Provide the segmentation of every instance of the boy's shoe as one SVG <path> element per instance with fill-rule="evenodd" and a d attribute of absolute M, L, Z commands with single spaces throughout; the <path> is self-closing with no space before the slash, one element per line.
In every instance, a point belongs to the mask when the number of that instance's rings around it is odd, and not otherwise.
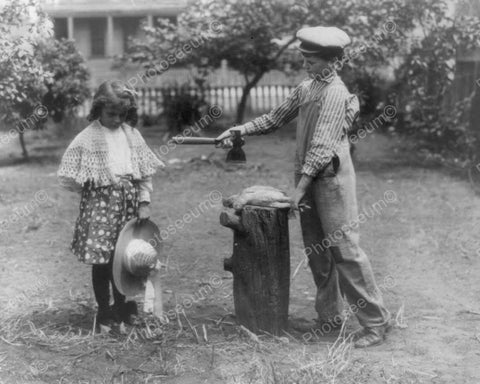
<path fill-rule="evenodd" d="M 354 346 L 357 348 L 366 348 L 372 346 L 379 345 L 383 343 L 386 337 L 386 333 L 387 333 L 391 330 L 392 326 L 390 320 L 386 325 L 377 327 L 365 327 L 353 333 L 352 335 L 354 342 Z"/>

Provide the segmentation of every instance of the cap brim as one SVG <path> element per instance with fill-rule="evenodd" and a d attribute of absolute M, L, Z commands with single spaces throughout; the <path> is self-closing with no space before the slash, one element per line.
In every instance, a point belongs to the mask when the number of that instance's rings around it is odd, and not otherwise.
<path fill-rule="evenodd" d="M 304 48 L 298 47 L 298 50 L 303 54 L 316 54 L 322 52 L 319 50 L 309 50 Z"/>
<path fill-rule="evenodd" d="M 132 239 L 142 239 L 149 243 L 154 247 L 158 254 L 160 254 L 160 233 L 156 224 L 149 220 L 139 220 L 135 218 L 127 222 L 119 235 L 115 248 L 112 271 L 114 282 L 118 290 L 125 296 L 134 296 L 143 292 L 145 288 L 146 278 L 139 277 L 132 274 L 124 267 L 125 251 L 127 246 Z"/>
<path fill-rule="evenodd" d="M 315 54 L 321 52 L 322 48 L 317 46 L 314 44 L 307 42 L 303 41 L 302 40 L 300 44 L 297 48 L 301 53 L 310 54 Z"/>

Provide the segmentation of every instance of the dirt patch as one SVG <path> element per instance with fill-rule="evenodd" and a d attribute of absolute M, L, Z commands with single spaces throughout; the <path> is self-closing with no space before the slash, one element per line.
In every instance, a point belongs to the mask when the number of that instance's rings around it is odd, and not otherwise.
<path fill-rule="evenodd" d="M 50 137 L 37 137 L 31 151 L 39 160 L 32 163 L 14 163 L 0 168 L 0 217 L 7 218 L 8 224 L 0 233 L 1 282 L 0 302 L 3 307 L 0 346 L 0 380 L 6 383 L 304 383 L 330 382 L 336 377 L 335 383 L 480 383 L 480 318 L 479 249 L 480 201 L 466 181 L 439 168 L 425 167 L 410 161 L 408 152 L 393 150 L 400 144 L 388 136 L 372 135 L 358 145 L 355 155 L 358 173 L 357 186 L 360 210 L 366 210 L 392 190 L 397 198 L 361 226 L 361 244 L 370 257 L 388 307 L 398 315 L 398 323 L 383 345 L 363 351 L 353 350 L 347 345 L 335 345 L 331 335 L 305 343 L 303 334 L 293 332 L 279 339 L 264 335 L 257 341 L 251 339 L 236 326 L 233 316 L 232 278 L 223 268 L 223 258 L 231 255 L 233 233 L 218 223 L 222 203 L 216 200 L 200 216 L 170 235 L 164 244 L 163 257 L 168 267 L 164 272 L 163 284 L 166 311 L 186 298 L 196 297 L 196 303 L 177 319 L 162 327 L 152 327 L 151 334 L 145 333 L 145 323 L 126 334 L 92 336 L 94 303 L 90 280 L 90 268 L 77 262 L 68 250 L 79 201 L 78 196 L 57 188 L 55 174 L 59 157 L 69 138 L 53 144 Z M 166 227 L 211 198 L 214 190 L 226 197 L 254 184 L 270 185 L 291 192 L 293 187 L 294 132 L 287 130 L 271 136 L 246 138 L 247 166 L 235 169 L 223 165 L 223 151 L 203 146 L 180 146 L 167 155 L 169 159 L 194 160 L 173 162 L 170 168 L 156 176 L 152 205 L 153 219 L 162 227 Z M 315 290 L 310 272 L 303 263 L 300 230 L 298 219 L 290 221 L 292 271 L 300 265 L 291 287 L 290 316 L 309 320 L 316 316 L 313 307 Z M 198 292 L 214 276 L 221 277 L 222 284 L 201 299 Z M 147 136 L 152 147 L 161 145 L 163 133 L 150 130 Z M 344 371 L 335 374 L 344 362 Z"/>

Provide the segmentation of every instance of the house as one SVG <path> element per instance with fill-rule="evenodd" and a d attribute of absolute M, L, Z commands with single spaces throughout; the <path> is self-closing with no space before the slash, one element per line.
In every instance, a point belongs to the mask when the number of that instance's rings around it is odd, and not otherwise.
<path fill-rule="evenodd" d="M 124 78 L 135 75 L 140 70 L 136 67 L 112 70 L 114 57 L 125 53 L 128 38 L 132 36 L 141 37 L 141 22 L 153 27 L 156 23 L 158 18 L 168 18 L 175 22 L 177 16 L 186 5 L 186 0 L 104 0 L 100 1 L 88 0 L 40 0 L 44 10 L 52 17 L 54 26 L 54 34 L 56 38 L 66 38 L 75 40 L 78 49 L 86 59 L 92 74 L 92 85 L 94 86 L 105 80 L 116 78 Z M 179 70 L 172 70 L 170 74 L 166 73 L 163 80 L 167 77 L 185 77 L 185 71 Z"/>
<path fill-rule="evenodd" d="M 103 81 L 113 79 L 129 79 L 137 77 L 143 73 L 137 65 L 119 69 L 112 69 L 114 57 L 123 54 L 126 48 L 128 37 L 132 36 L 141 37 L 140 24 L 145 21 L 149 26 L 155 26 L 159 18 L 168 18 L 175 22 L 177 16 L 187 5 L 187 0 L 104 0 L 100 1 L 88 0 L 40 0 L 45 11 L 52 17 L 54 25 L 54 33 L 57 38 L 65 38 L 74 39 L 78 49 L 86 59 L 92 76 L 92 87 L 96 86 Z M 149 80 L 148 84 L 137 83 L 137 87 L 155 87 L 173 84 L 183 84 L 191 78 L 188 70 L 176 67 L 164 72 L 161 76 L 155 77 Z M 242 85 L 244 81 L 243 76 L 236 72 L 228 69 L 225 61 L 221 67 L 207 78 L 209 84 L 214 86 L 227 85 Z M 297 79 L 287 78 L 284 74 L 278 71 L 273 71 L 264 76 L 259 84 L 293 84 Z"/>

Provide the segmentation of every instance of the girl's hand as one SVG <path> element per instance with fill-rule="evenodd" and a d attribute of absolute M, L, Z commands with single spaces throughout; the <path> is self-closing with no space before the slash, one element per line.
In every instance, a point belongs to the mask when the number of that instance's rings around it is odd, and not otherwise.
<path fill-rule="evenodd" d="M 150 218 L 150 208 L 148 203 L 142 202 L 139 205 L 138 211 L 137 214 L 139 220 L 145 220 L 149 218 Z"/>

